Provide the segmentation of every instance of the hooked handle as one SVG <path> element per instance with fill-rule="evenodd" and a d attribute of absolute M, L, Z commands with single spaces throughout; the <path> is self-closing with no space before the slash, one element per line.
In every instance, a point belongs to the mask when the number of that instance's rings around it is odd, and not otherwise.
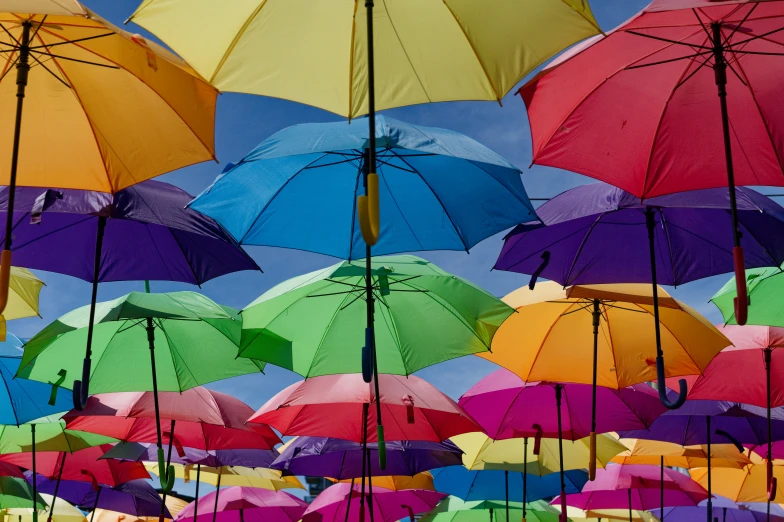
<path fill-rule="evenodd" d="M 415 514 L 412 507 L 407 505 L 401 505 L 401 507 L 405 508 L 408 512 L 409 514 L 410 522 L 415 522 Z"/>
<path fill-rule="evenodd" d="M 777 489 L 777 478 L 773 476 L 773 464 L 772 460 L 768 460 L 766 464 L 767 468 L 767 480 L 768 488 L 767 497 L 769 502 L 774 502 L 776 497 Z"/>
<path fill-rule="evenodd" d="M 78 411 L 82 411 L 86 406 L 89 395 L 89 382 L 91 370 L 91 359 L 86 357 L 83 361 L 82 380 L 75 380 L 73 384 L 73 402 L 74 408 Z"/>
<path fill-rule="evenodd" d="M 374 333 L 373 328 L 365 328 L 365 344 L 362 349 L 362 375 L 365 383 L 371 383 L 373 378 L 374 360 L 373 361 L 374 353 L 373 347 L 374 339 Z"/>
<path fill-rule="evenodd" d="M 590 435 L 589 458 L 588 475 L 589 481 L 595 480 L 596 474 L 596 432 L 591 432 Z"/>
<path fill-rule="evenodd" d="M 736 296 L 734 299 L 735 318 L 738 325 L 745 325 L 747 321 L 748 309 L 748 296 L 745 272 L 745 266 L 743 248 L 739 246 L 733 247 L 733 256 L 736 285 Z"/>
<path fill-rule="evenodd" d="M 678 396 L 674 402 L 670 402 L 667 398 L 666 388 L 665 372 L 663 356 L 659 355 L 656 358 L 658 392 L 661 403 L 667 408 L 672 410 L 680 408 L 684 403 L 686 399 L 688 391 L 687 381 L 681 378 L 678 382 L 679 386 L 679 392 Z"/>
<path fill-rule="evenodd" d="M 174 466 L 167 466 L 164 457 L 164 451 L 162 447 L 158 447 L 158 462 L 159 476 L 161 487 L 167 493 L 171 491 L 174 485 L 175 473 Z"/>
<path fill-rule="evenodd" d="M 745 450 L 744 446 L 740 442 L 739 440 L 735 438 L 727 432 L 725 430 L 717 429 L 715 432 L 716 435 L 721 436 L 729 440 L 736 448 L 742 454 Z"/>
<path fill-rule="evenodd" d="M 386 470 L 387 460 L 386 447 L 385 440 L 384 429 L 383 425 L 379 424 L 377 426 L 377 441 L 379 462 L 379 466 L 381 470 Z"/>
<path fill-rule="evenodd" d="M 551 255 L 549 251 L 544 251 L 541 255 L 542 262 L 539 267 L 535 270 L 530 279 L 528 284 L 529 290 L 533 291 L 535 287 L 536 282 L 548 265 L 550 260 Z"/>
<path fill-rule="evenodd" d="M 52 386 L 49 399 L 48 401 L 48 405 L 53 406 L 56 404 L 57 396 L 57 391 L 61 386 L 65 379 L 67 372 L 65 369 L 61 369 L 58 373 L 58 379 L 55 383 L 50 383 Z"/>
<path fill-rule="evenodd" d="M 379 195 L 378 186 L 378 176 L 375 172 L 367 175 L 367 182 L 366 195 L 357 196 L 357 208 L 360 228 L 364 241 L 368 246 L 372 246 L 376 244 L 379 238 L 380 228 Z"/>
<path fill-rule="evenodd" d="M 9 250 L 3 250 L 0 253 L 0 314 L 4 313 L 8 300 L 11 266 L 12 260 L 12 252 Z"/>

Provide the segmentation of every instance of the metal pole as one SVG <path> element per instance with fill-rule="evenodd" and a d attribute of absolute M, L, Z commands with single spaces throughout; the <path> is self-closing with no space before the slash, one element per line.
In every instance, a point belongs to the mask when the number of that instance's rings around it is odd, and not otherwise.
<path fill-rule="evenodd" d="M 661 510 L 660 515 L 660 521 L 663 522 L 665 516 L 664 512 L 665 504 L 664 475 L 664 464 L 665 460 L 663 454 L 660 458 L 660 506 Z"/>
<path fill-rule="evenodd" d="M 566 514 L 567 509 L 566 504 L 565 481 L 562 438 L 562 419 L 561 410 L 562 388 L 562 384 L 556 384 L 555 387 L 557 414 L 558 437 L 559 455 L 560 487 L 561 485 L 560 498 L 561 513 L 559 518 L 561 522 L 565 522 L 568 520 Z"/>
<path fill-rule="evenodd" d="M 196 522 L 198 517 L 199 490 L 200 478 L 200 464 L 197 464 L 197 470 L 195 490 L 194 513 L 194 522 Z"/>
<path fill-rule="evenodd" d="M 349 521 L 349 517 L 351 501 L 353 494 L 353 490 L 355 483 L 355 479 L 353 476 L 351 482 L 351 487 L 348 498 L 347 503 L 346 511 L 345 520 L 344 522 L 348 522 Z"/>
<path fill-rule="evenodd" d="M 99 487 L 98 491 L 96 492 L 96 496 L 93 508 L 91 515 L 90 522 L 93 522 L 95 515 L 95 513 L 98 507 L 99 500 L 100 494 L 103 488 Z"/>
<path fill-rule="evenodd" d="M 708 485 L 707 490 L 708 495 L 707 502 L 707 521 L 711 522 L 712 518 L 712 488 L 711 465 L 711 420 L 710 416 L 706 416 L 707 440 L 707 481 Z"/>
<path fill-rule="evenodd" d="M 216 492 L 214 506 L 213 518 L 212 522 L 216 522 L 217 513 L 219 497 L 220 488 L 221 486 L 222 468 L 220 465 L 218 468 L 218 475 L 216 487 Z"/>
<path fill-rule="evenodd" d="M 522 477 L 523 485 L 522 510 L 522 522 L 526 522 L 526 513 L 527 491 L 527 457 L 528 437 L 524 437 L 524 465 Z"/>
<path fill-rule="evenodd" d="M 368 475 L 367 479 L 368 485 L 368 509 L 370 517 L 370 521 L 374 522 L 373 492 L 372 487 L 372 469 L 370 451 L 365 451 L 365 457 L 367 461 L 368 469 Z"/>
<path fill-rule="evenodd" d="M 633 517 L 632 496 L 632 491 L 633 490 L 629 489 L 627 490 L 628 494 L 629 512 L 629 522 L 633 522 Z"/>
<path fill-rule="evenodd" d="M 33 494 L 33 506 L 34 508 L 32 514 L 33 522 L 38 522 L 37 497 L 38 499 L 37 488 L 37 476 L 36 453 L 36 447 L 35 424 L 31 424 L 31 435 L 32 457 L 33 478 L 32 482 Z"/>
<path fill-rule="evenodd" d="M 589 455 L 589 480 L 594 481 L 596 472 L 596 425 L 597 403 L 597 388 L 598 342 L 599 329 L 601 318 L 600 301 L 594 298 L 593 303 L 592 319 L 593 331 L 593 356 L 592 379 L 592 408 Z"/>
<path fill-rule="evenodd" d="M 169 470 L 164 459 L 164 453 L 162 441 L 162 433 L 159 406 L 156 365 L 155 356 L 155 328 L 152 318 L 148 317 L 146 320 L 146 329 L 151 361 L 151 366 L 153 393 L 155 414 L 157 441 L 157 451 L 159 470 L 160 472 L 159 477 L 162 489 L 166 491 L 171 489 L 173 485 L 174 477 L 169 477 Z M 146 286 L 149 283 L 145 282 Z"/>
<path fill-rule="evenodd" d="M 62 459 L 60 463 L 60 469 L 59 469 L 53 496 L 52 503 L 50 507 L 50 513 L 47 522 L 51 522 L 53 516 L 55 504 L 59 490 L 59 488 L 63 471 L 67 454 L 66 452 L 62 452 Z"/>
<path fill-rule="evenodd" d="M 172 449 L 174 437 L 175 424 L 175 420 L 172 419 L 170 426 L 170 441 L 168 447 L 167 459 L 166 464 L 166 470 L 168 470 L 171 463 Z M 167 494 L 167 491 L 164 487 L 161 497 L 161 508 L 159 516 L 159 522 L 164 522 L 165 518 L 165 502 Z M 194 522 L 195 522 L 195 515 L 194 517 Z"/>
<path fill-rule="evenodd" d="M 764 361 L 766 373 L 766 406 L 767 428 L 767 460 L 766 464 L 767 474 L 767 485 L 768 491 L 767 500 L 768 504 L 776 499 L 776 486 L 773 474 L 772 439 L 772 426 L 771 381 L 772 347 L 766 347 L 764 351 Z"/>
<path fill-rule="evenodd" d="M 509 485 L 508 470 L 504 470 L 505 484 L 505 508 L 506 522 L 510 522 L 509 515 Z"/>
<path fill-rule="evenodd" d="M 359 522 L 364 522 L 365 487 L 367 459 L 365 458 L 365 454 L 367 446 L 367 431 L 369 403 L 363 403 L 363 416 L 362 439 L 362 478 L 361 485 Z"/>

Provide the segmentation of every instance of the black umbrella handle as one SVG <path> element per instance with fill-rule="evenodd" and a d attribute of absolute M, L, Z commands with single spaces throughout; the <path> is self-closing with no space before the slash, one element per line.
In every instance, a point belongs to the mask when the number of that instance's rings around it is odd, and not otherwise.
<path fill-rule="evenodd" d="M 78 411 L 82 411 L 86 406 L 89 396 L 89 382 L 91 371 L 91 359 L 86 357 L 83 361 L 82 376 L 82 380 L 75 380 L 73 384 L 73 402 L 74 408 Z"/>
<path fill-rule="evenodd" d="M 670 402 L 667 397 L 667 391 L 663 356 L 659 355 L 656 358 L 657 374 L 658 392 L 661 403 L 667 408 L 672 410 L 680 408 L 684 403 L 686 399 L 688 391 L 687 383 L 685 379 L 681 379 L 678 381 L 679 387 L 679 394 L 675 401 Z"/>
<path fill-rule="evenodd" d="M 745 266 L 743 248 L 739 246 L 733 248 L 733 254 L 734 268 L 736 283 L 736 296 L 734 299 L 734 307 L 736 323 L 739 325 L 745 325 L 748 317 L 748 308 L 749 304 L 746 278 L 745 271 Z"/>
<path fill-rule="evenodd" d="M 740 453 L 744 453 L 745 449 L 738 439 L 734 438 L 734 437 L 724 430 L 717 429 L 719 430 L 715 430 L 715 434 L 723 437 L 729 440 L 736 448 Z"/>
<path fill-rule="evenodd" d="M 549 264 L 550 258 L 551 255 L 549 251 L 544 251 L 541 255 L 542 261 L 540 265 L 533 273 L 530 279 L 528 284 L 529 290 L 533 291 L 535 287 L 536 283 L 538 279 Z"/>

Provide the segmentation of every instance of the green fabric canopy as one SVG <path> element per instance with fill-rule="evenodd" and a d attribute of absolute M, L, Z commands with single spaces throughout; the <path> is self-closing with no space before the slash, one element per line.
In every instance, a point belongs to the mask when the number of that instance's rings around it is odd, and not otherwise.
<path fill-rule="evenodd" d="M 65 422 L 56 418 L 46 417 L 18 426 L 0 425 L 0 454 L 19 453 L 32 451 L 32 432 L 31 425 L 35 424 L 35 432 L 36 452 L 67 452 L 72 453 L 84 449 L 104 444 L 118 442 L 114 438 L 81 431 L 67 430 Z"/>
<path fill-rule="evenodd" d="M 418 257 L 402 255 L 373 258 L 372 280 L 375 303 L 375 338 L 379 374 L 408 375 L 428 366 L 451 359 L 488 350 L 495 332 L 514 309 L 477 286 L 457 277 Z M 361 372 L 361 349 L 365 343 L 366 309 L 365 300 L 365 260 L 345 262 L 283 282 L 261 296 L 242 311 L 243 322 L 240 355 L 286 368 L 306 377 Z"/>
<path fill-rule="evenodd" d="M 34 508 L 32 487 L 27 481 L 20 478 L 4 476 L 0 476 L 0 509 L 25 508 Z M 35 507 L 39 509 L 43 509 L 47 507 L 46 503 L 40 495 L 35 495 L 36 498 Z"/>
<path fill-rule="evenodd" d="M 509 521 L 506 520 L 506 503 L 502 500 L 466 501 L 454 496 L 450 496 L 441 501 L 433 510 L 420 519 L 420 522 L 513 522 L 522 520 L 522 502 L 509 502 Z M 526 521 L 531 522 L 558 522 L 561 512 L 544 502 L 539 501 L 526 504 Z"/>
<path fill-rule="evenodd" d="M 748 315 L 747 324 L 784 327 L 784 302 L 781 298 L 784 293 L 784 264 L 783 267 L 773 267 L 750 269 L 745 271 L 750 302 L 748 309 Z M 710 299 L 719 309 L 726 324 L 737 324 L 734 308 L 734 300 L 737 295 L 734 276 Z"/>

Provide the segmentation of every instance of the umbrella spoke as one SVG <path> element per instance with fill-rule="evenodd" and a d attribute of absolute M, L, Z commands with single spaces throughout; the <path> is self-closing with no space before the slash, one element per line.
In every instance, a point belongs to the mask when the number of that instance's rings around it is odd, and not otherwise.
<path fill-rule="evenodd" d="M 675 62 L 688 59 L 691 60 L 695 58 L 707 55 L 712 55 L 712 51 L 702 51 L 697 53 L 680 57 L 673 58 L 659 61 L 636 65 L 631 65 L 626 67 L 625 70 L 630 70 L 643 68 Z"/>
<path fill-rule="evenodd" d="M 43 48 L 49 48 L 64 45 L 77 43 L 106 37 L 115 35 L 118 33 L 111 32 L 72 40 L 65 40 L 61 42 L 55 42 L 55 43 L 32 46 L 29 48 L 32 50 Z M 31 36 L 31 41 L 33 39 Z"/>
<path fill-rule="evenodd" d="M 660 41 L 673 44 L 684 46 L 693 48 L 695 50 L 700 49 L 712 51 L 712 47 L 696 44 L 688 43 L 681 41 L 647 34 L 632 30 L 623 30 L 627 33 L 642 37 Z"/>
<path fill-rule="evenodd" d="M 40 60 L 38 57 L 31 53 L 30 57 L 31 56 L 35 62 L 48 72 L 52 76 L 67 88 L 71 89 L 71 86 L 65 80 L 61 78 L 53 71 L 45 65 L 44 61 Z M 50 60 L 45 60 L 48 61 Z"/>
<path fill-rule="evenodd" d="M 115 65 L 98 63 L 64 56 L 36 50 L 31 49 L 30 52 L 32 57 L 36 53 L 54 58 L 59 59 L 90 65 L 107 68 L 114 69 L 120 69 L 120 67 Z"/>

